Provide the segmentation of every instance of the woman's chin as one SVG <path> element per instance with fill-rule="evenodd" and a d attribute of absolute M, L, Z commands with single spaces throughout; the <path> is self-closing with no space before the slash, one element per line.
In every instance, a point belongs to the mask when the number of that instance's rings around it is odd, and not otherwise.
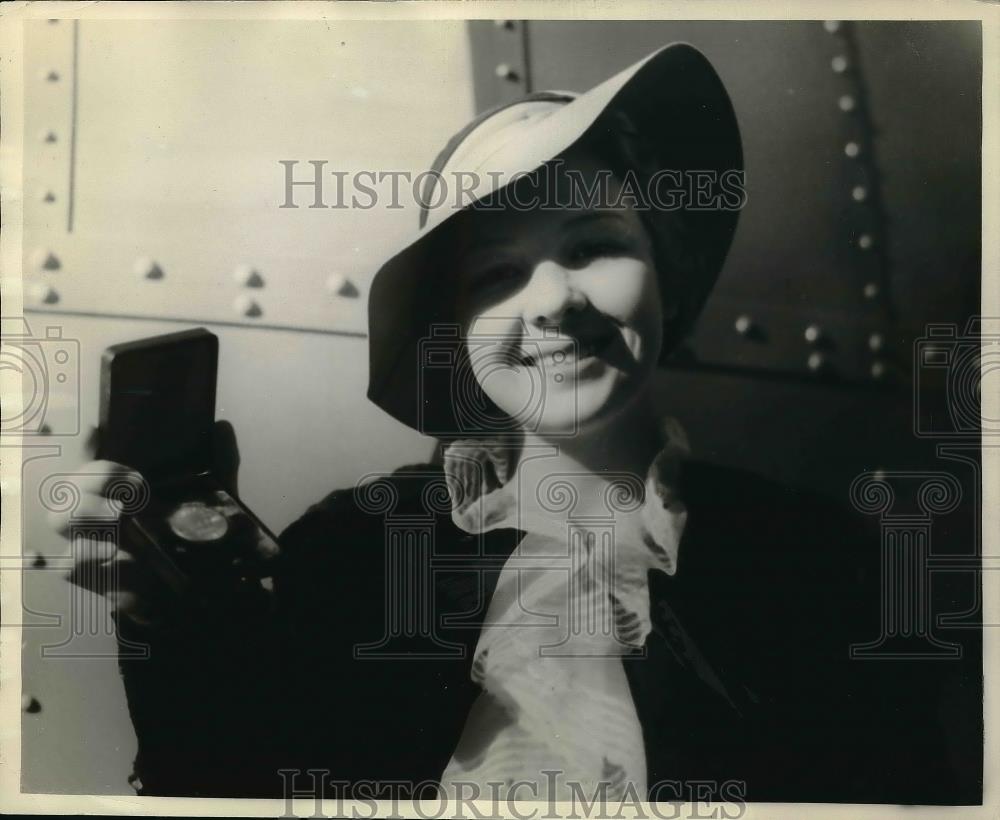
<path fill-rule="evenodd" d="M 630 380 L 610 377 L 596 380 L 580 380 L 570 389 L 551 391 L 547 395 L 543 410 L 538 419 L 536 430 L 539 434 L 560 435 L 574 435 L 604 426 L 628 407 L 639 392 Z"/>
<path fill-rule="evenodd" d="M 525 432 L 549 436 L 570 436 L 600 427 L 617 417 L 641 392 L 648 379 L 650 366 L 628 374 L 601 361 L 598 366 L 575 369 L 566 368 L 553 372 L 531 371 L 531 378 L 526 378 L 523 373 L 497 372 L 483 386 L 490 388 L 487 396 Z"/>

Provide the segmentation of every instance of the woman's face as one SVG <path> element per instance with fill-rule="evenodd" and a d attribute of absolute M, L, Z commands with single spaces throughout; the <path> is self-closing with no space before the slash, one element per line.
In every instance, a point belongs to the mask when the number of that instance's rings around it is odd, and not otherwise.
<path fill-rule="evenodd" d="M 629 207 L 579 207 L 556 210 L 482 211 L 470 215 L 459 264 L 459 315 L 475 380 L 490 400 L 523 429 L 544 434 L 572 433 L 607 420 L 641 393 L 658 359 L 662 342 L 663 316 L 651 242 L 638 213 Z M 572 163 L 585 177 L 598 171 L 596 163 L 583 159 Z"/>

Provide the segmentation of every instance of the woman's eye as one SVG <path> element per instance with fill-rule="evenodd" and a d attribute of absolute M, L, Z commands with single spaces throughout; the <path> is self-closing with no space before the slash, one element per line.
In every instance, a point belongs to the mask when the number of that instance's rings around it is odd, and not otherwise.
<path fill-rule="evenodd" d="M 508 287 L 519 280 L 521 276 L 520 268 L 513 264 L 504 263 L 491 266 L 473 273 L 471 277 L 471 287 L 474 293 L 488 293 Z"/>
<path fill-rule="evenodd" d="M 568 260 L 572 263 L 583 263 L 596 258 L 620 256 L 626 254 L 626 248 L 623 243 L 613 240 L 589 240 L 574 245 L 569 249 Z"/>

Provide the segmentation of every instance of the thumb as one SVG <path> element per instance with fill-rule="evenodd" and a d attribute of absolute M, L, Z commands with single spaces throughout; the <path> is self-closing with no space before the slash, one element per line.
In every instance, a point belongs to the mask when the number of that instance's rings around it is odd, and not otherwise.
<path fill-rule="evenodd" d="M 224 420 L 216 421 L 213 431 L 213 466 L 217 477 L 230 494 L 238 498 L 238 474 L 240 463 L 240 456 L 235 431 L 231 423 Z"/>
<path fill-rule="evenodd" d="M 90 426 L 87 430 L 84 440 L 83 449 L 83 459 L 86 461 L 93 461 L 97 456 L 99 447 L 100 435 L 99 427 L 94 426 Z"/>

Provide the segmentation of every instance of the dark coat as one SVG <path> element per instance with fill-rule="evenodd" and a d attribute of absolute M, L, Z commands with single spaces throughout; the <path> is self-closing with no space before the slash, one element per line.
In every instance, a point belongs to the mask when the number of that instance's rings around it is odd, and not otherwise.
<path fill-rule="evenodd" d="M 429 501 L 427 486 L 441 481 L 440 467 L 401 470 L 388 480 L 399 499 L 390 514 L 360 502 L 352 490 L 334 491 L 282 533 L 283 560 L 275 579 L 274 609 L 247 614 L 243 607 L 207 612 L 170 630 L 143 630 L 122 619 L 120 637 L 150 641 L 152 657 L 121 662 L 139 747 L 135 768 L 140 794 L 222 796 L 282 796 L 281 768 L 327 770 L 332 781 L 421 781 L 437 779 L 451 756 L 478 688 L 469 680 L 472 652 L 500 564 L 523 535 L 511 529 L 471 536 L 453 526 L 446 505 Z M 689 510 L 676 576 L 650 575 L 653 629 L 643 653 L 623 660 L 644 733 L 650 786 L 660 781 L 712 781 L 716 800 L 731 799 L 734 780 L 750 801 L 949 803 L 967 799 L 939 707 L 946 674 L 941 662 L 851 661 L 848 647 L 879 636 L 879 544 L 877 528 L 864 516 L 807 493 L 783 487 L 751 474 L 690 461 L 682 469 L 680 493 Z M 355 658 L 357 645 L 377 646 L 386 635 L 386 544 L 406 529 L 427 533 L 429 548 L 417 562 L 433 566 L 435 636 L 396 637 L 381 647 L 382 656 Z M 962 685 L 981 697 L 981 677 L 963 667 Z"/>

